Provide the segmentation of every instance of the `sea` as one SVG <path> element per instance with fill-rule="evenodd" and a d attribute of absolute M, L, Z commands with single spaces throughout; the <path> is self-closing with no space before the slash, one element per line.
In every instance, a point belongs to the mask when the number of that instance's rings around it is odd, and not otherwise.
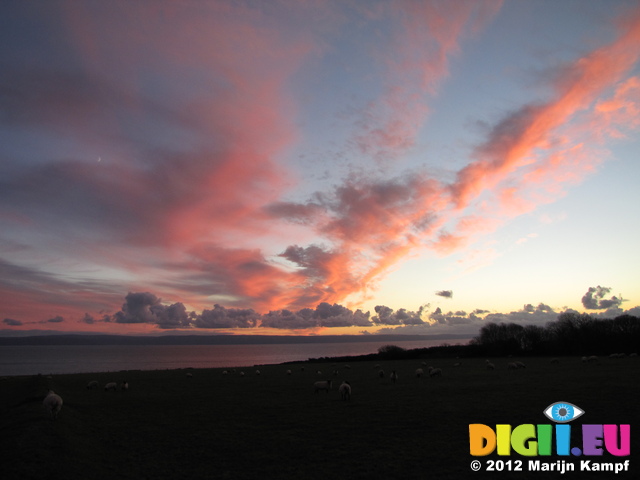
<path fill-rule="evenodd" d="M 303 361 L 314 358 L 364 355 L 374 353 L 389 342 L 366 342 L 261 344 L 219 345 L 6 345 L 0 346 L 0 377 L 11 376 L 105 372 L 116 372 L 126 370 L 158 370 L 188 368 L 224 368 L 245 367 Z M 469 340 L 457 339 L 452 341 L 438 340 L 402 341 L 393 343 L 405 349 L 423 348 L 445 344 L 466 344 Z"/>

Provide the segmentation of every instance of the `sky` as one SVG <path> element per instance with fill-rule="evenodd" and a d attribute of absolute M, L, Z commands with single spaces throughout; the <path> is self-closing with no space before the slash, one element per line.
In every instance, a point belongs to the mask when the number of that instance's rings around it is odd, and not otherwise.
<path fill-rule="evenodd" d="M 640 313 L 640 223 L 638 219 L 640 164 L 640 2 L 619 0 L 403 1 L 68 1 L 29 2 L 6 0 L 0 8 L 0 334 L 39 331 L 130 333 L 183 332 L 222 334 L 475 334 L 488 321 L 544 325 L 566 311 L 585 312 L 601 318 Z"/>

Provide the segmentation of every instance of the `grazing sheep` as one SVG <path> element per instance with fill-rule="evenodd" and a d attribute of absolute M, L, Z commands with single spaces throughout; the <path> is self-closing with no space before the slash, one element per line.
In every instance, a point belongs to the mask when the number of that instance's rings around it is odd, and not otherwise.
<path fill-rule="evenodd" d="M 99 385 L 99 384 L 97 380 L 93 380 L 87 383 L 86 388 L 90 390 L 98 387 Z"/>
<path fill-rule="evenodd" d="M 292 372 L 289 368 L 286 372 L 287 375 L 291 375 L 292 373 Z"/>
<path fill-rule="evenodd" d="M 223 370 L 225 371 L 222 371 L 222 375 L 228 375 L 228 371 L 227 370 Z"/>
<path fill-rule="evenodd" d="M 440 376 L 441 378 L 442 374 L 442 370 L 439 368 L 437 368 L 429 367 L 429 371 L 428 372 L 430 377 Z"/>
<path fill-rule="evenodd" d="M 634 352 L 634 353 L 629 354 L 629 357 L 637 357 L 637 353 Z"/>
<path fill-rule="evenodd" d="M 519 367 L 515 364 L 517 363 L 512 362 L 510 363 L 508 363 L 507 366 L 508 369 L 516 369 Z"/>
<path fill-rule="evenodd" d="M 415 370 L 416 377 L 420 378 L 423 374 L 424 372 L 422 368 L 419 368 Z"/>
<path fill-rule="evenodd" d="M 52 390 L 49 390 L 46 396 L 43 401 L 43 405 L 48 412 L 50 413 L 52 420 L 56 419 L 62 407 L 63 403 L 63 399 Z"/>
<path fill-rule="evenodd" d="M 393 370 L 390 375 L 391 382 L 395 384 L 398 378 L 398 375 L 396 371 L 394 370 Z"/>
<path fill-rule="evenodd" d="M 316 381 L 314 384 L 314 392 L 317 393 L 322 390 L 326 391 L 327 395 L 328 394 L 332 384 L 332 380 L 326 380 L 324 381 Z"/>
<path fill-rule="evenodd" d="M 587 362 L 596 362 L 598 361 L 598 357 L 594 355 L 587 357 Z"/>
<path fill-rule="evenodd" d="M 489 370 L 494 370 L 496 366 L 487 359 L 485 362 L 486 362 L 486 368 Z"/>
<path fill-rule="evenodd" d="M 192 373 L 186 373 L 186 377 L 188 378 L 192 378 L 193 377 Z"/>
<path fill-rule="evenodd" d="M 518 361 L 514 362 L 517 368 L 519 369 L 523 368 L 526 368 L 526 366 L 523 362 Z"/>
<path fill-rule="evenodd" d="M 350 365 L 349 364 L 345 364 L 344 367 L 346 369 L 351 369 Z"/>
<path fill-rule="evenodd" d="M 245 375 L 245 372 L 243 371 L 242 371 L 238 374 L 242 377 L 246 376 Z"/>
<path fill-rule="evenodd" d="M 120 386 L 120 389 L 123 391 L 127 391 L 129 389 L 129 385 L 127 381 L 123 381 Z"/>
<path fill-rule="evenodd" d="M 318 376 L 322 375 L 322 371 L 321 370 L 317 370 L 316 373 Z"/>
<path fill-rule="evenodd" d="M 260 374 L 261 376 L 261 374 L 260 370 L 256 370 L 255 374 L 259 376 Z"/>
<path fill-rule="evenodd" d="M 461 362 L 457 362 L 452 365 L 455 367 L 459 367 L 461 366 Z"/>
<path fill-rule="evenodd" d="M 344 380 L 342 384 L 340 385 L 339 390 L 342 400 L 346 401 L 350 400 L 351 394 L 351 386 L 349 382 L 345 380 Z"/>
<path fill-rule="evenodd" d="M 107 391 L 116 391 L 117 387 L 117 383 L 115 382 L 109 382 L 104 386 L 104 390 Z"/>

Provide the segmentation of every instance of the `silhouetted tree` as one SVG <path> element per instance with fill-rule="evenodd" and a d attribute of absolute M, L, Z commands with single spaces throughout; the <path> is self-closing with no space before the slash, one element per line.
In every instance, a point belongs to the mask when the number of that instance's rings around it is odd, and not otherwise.
<path fill-rule="evenodd" d="M 378 353 L 381 359 L 391 360 L 398 359 L 402 359 L 406 358 L 407 354 L 407 350 L 401 347 L 394 345 L 384 345 L 378 349 Z"/>

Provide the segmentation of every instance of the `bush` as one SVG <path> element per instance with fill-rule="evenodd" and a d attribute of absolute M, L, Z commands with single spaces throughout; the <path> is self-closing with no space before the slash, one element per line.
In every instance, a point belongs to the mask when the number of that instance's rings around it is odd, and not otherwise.
<path fill-rule="evenodd" d="M 381 359 L 389 360 L 404 359 L 407 357 L 407 350 L 401 347 L 394 345 L 386 345 L 378 348 L 378 353 Z"/>

